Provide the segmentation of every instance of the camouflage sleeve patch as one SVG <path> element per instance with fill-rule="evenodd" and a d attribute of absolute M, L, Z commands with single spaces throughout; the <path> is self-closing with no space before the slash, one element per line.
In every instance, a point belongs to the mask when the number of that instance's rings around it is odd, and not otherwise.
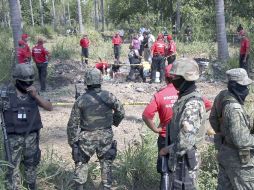
<path fill-rule="evenodd" d="M 69 145 L 71 145 L 77 141 L 78 141 L 78 137 L 77 135 L 78 129 L 80 125 L 80 119 L 81 115 L 79 107 L 79 98 L 74 104 L 74 105 L 71 112 L 69 120 L 67 126 L 67 131 L 68 141 Z"/>
<path fill-rule="evenodd" d="M 203 118 L 205 115 L 205 109 L 204 104 L 202 100 L 193 99 L 186 103 L 185 108 L 182 114 L 181 119 L 181 127 L 179 135 L 179 141 L 177 144 L 177 151 L 178 149 L 180 155 L 183 155 L 186 151 L 187 150 L 192 148 L 196 143 L 197 138 L 199 131 L 200 128 L 202 124 Z"/>
<path fill-rule="evenodd" d="M 245 119 L 248 118 L 243 114 L 245 114 L 243 109 L 241 108 L 240 104 L 229 104 L 225 106 L 224 114 L 226 125 L 228 128 L 230 137 L 235 146 L 237 146 L 239 148 L 254 147 L 254 137 L 250 132 L 249 125 L 249 121 Z"/>

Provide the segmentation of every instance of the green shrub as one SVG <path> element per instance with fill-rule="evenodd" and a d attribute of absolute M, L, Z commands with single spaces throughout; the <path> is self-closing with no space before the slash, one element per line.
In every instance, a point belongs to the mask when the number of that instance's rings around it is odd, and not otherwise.
<path fill-rule="evenodd" d="M 114 169 L 113 174 L 116 179 L 118 186 L 127 189 L 157 189 L 159 186 L 160 177 L 156 170 L 157 148 L 156 139 L 156 135 L 149 131 L 143 138 L 141 135 L 141 144 L 133 145 L 129 144 L 127 147 L 117 158 Z"/>
<path fill-rule="evenodd" d="M 53 59 L 63 59 L 61 60 L 67 59 L 74 58 L 77 52 L 76 50 L 75 52 L 75 46 L 71 40 L 69 39 L 63 40 L 61 39 L 58 41 L 52 46 L 51 55 Z"/>

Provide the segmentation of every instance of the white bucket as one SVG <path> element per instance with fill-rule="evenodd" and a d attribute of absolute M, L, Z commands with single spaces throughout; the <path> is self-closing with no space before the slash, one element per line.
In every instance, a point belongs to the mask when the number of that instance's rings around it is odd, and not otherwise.
<path fill-rule="evenodd" d="M 156 75 L 155 82 L 158 83 L 160 82 L 160 72 L 156 72 Z"/>

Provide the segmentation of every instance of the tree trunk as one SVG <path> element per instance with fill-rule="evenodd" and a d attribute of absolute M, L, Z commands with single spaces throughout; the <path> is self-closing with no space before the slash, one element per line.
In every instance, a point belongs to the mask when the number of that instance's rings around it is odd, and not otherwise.
<path fill-rule="evenodd" d="M 34 28 L 34 20 L 33 11 L 32 0 L 29 0 L 30 5 L 30 9 L 31 19 L 32 25 Z"/>
<path fill-rule="evenodd" d="M 215 0 L 216 12 L 216 22 L 217 34 L 218 52 L 218 57 L 219 61 L 224 62 L 229 58 L 228 46 L 227 41 L 225 24 L 224 7 L 224 0 Z"/>
<path fill-rule="evenodd" d="M 41 26 L 44 26 L 44 16 L 43 13 L 44 15 L 43 11 L 44 13 L 43 8 L 42 0 L 39 0 L 40 8 L 40 14 L 41 22 Z"/>
<path fill-rule="evenodd" d="M 104 0 L 101 0 L 101 12 L 102 26 L 102 32 L 104 32 L 105 19 L 104 14 Z"/>
<path fill-rule="evenodd" d="M 94 10 L 95 16 L 94 14 L 95 24 L 95 29 L 98 30 L 98 19 L 97 6 L 97 0 L 94 0 Z"/>
<path fill-rule="evenodd" d="M 70 27 L 72 24 L 71 23 L 70 12 L 69 1 L 67 5 L 68 16 L 68 20 Z"/>
<path fill-rule="evenodd" d="M 9 0 L 9 6 L 10 12 L 11 24 L 13 37 L 14 41 L 15 57 L 16 57 L 15 61 L 17 64 L 17 54 L 18 40 L 20 39 L 22 31 L 21 24 L 21 19 L 20 15 L 21 15 L 19 6 L 18 2 L 19 4 L 18 0 Z"/>
<path fill-rule="evenodd" d="M 176 28 L 178 33 L 180 31 L 181 19 L 181 11 L 180 13 L 181 1 L 179 0 L 177 1 L 176 14 Z"/>
<path fill-rule="evenodd" d="M 79 25 L 79 29 L 80 33 L 83 33 L 84 31 L 83 22 L 82 18 L 81 5 L 81 1 L 79 0 L 77 0 L 78 8 L 78 13 Z"/>
<path fill-rule="evenodd" d="M 173 0 L 169 0 L 169 18 L 172 24 L 172 27 L 175 23 L 174 24 L 173 14 Z"/>
<path fill-rule="evenodd" d="M 56 29 L 56 17 L 55 4 L 55 0 L 52 0 L 52 4 L 53 18 L 53 22 L 52 25 L 53 23 L 53 28 Z"/>

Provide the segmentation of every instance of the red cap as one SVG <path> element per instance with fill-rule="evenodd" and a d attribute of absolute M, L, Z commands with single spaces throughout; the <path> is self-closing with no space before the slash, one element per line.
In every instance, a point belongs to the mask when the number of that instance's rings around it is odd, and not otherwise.
<path fill-rule="evenodd" d="M 20 46 L 23 45 L 27 44 L 22 40 L 19 40 L 18 43 Z"/>
<path fill-rule="evenodd" d="M 163 39 L 164 37 L 162 33 L 159 33 L 157 39 L 158 40 L 159 39 Z"/>
<path fill-rule="evenodd" d="M 172 64 L 168 64 L 170 65 L 166 66 L 165 71 L 165 76 L 166 78 L 170 78 L 173 76 L 170 75 L 170 71 L 172 67 Z"/>
<path fill-rule="evenodd" d="M 172 40 L 172 36 L 169 34 L 167 37 L 168 42 L 169 41 Z"/>
<path fill-rule="evenodd" d="M 27 34 L 22 34 L 21 38 L 23 39 L 23 40 L 28 38 L 30 36 Z"/>

